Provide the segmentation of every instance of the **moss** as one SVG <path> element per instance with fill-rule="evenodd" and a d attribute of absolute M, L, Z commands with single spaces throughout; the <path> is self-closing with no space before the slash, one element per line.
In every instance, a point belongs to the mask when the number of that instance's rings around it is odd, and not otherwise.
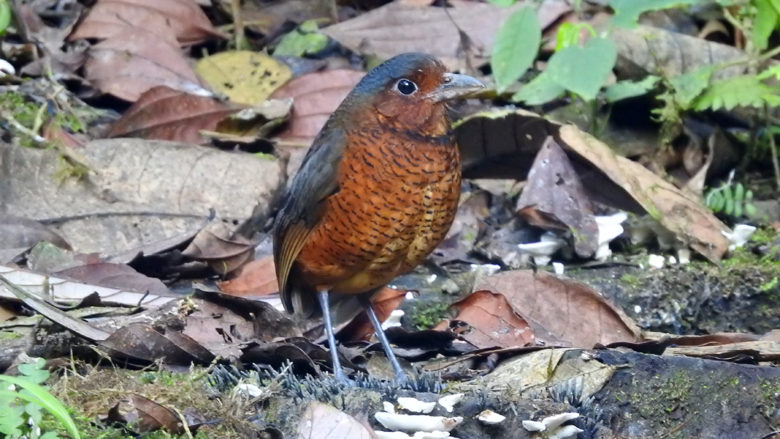
<path fill-rule="evenodd" d="M 39 111 L 39 106 L 32 102 L 27 101 L 23 95 L 15 92 L 8 92 L 0 94 L 0 110 L 13 114 L 14 119 L 20 124 L 27 128 L 32 128 L 35 124 L 36 118 Z"/>
<path fill-rule="evenodd" d="M 623 274 L 620 278 L 620 281 L 629 286 L 634 287 L 638 287 L 640 284 L 640 280 L 638 276 L 634 274 L 629 273 L 625 273 L 627 274 Z"/>
<path fill-rule="evenodd" d="M 449 305 L 445 303 L 432 303 L 425 306 L 418 307 L 412 317 L 412 321 L 415 327 L 420 330 L 428 329 L 433 327 L 443 320 L 448 315 Z"/>
<path fill-rule="evenodd" d="M 22 337 L 23 335 L 16 332 L 10 331 L 0 331 L 0 341 L 6 341 L 18 339 Z"/>
<path fill-rule="evenodd" d="M 133 371 L 116 368 L 99 369 L 85 366 L 91 370 L 78 372 L 68 369 L 52 386 L 52 393 L 70 408 L 83 437 L 105 439 L 134 437 L 129 430 L 103 425 L 96 420 L 107 415 L 108 410 L 121 400 L 132 394 L 142 395 L 168 408 L 197 413 L 205 419 L 221 419 L 220 424 L 204 425 L 193 436 L 200 439 L 216 438 L 233 439 L 248 437 L 259 429 L 246 419 L 257 410 L 244 398 L 218 397 L 209 390 L 205 371 L 198 367 L 184 372 L 160 371 Z M 154 439 L 189 437 L 185 435 L 179 436 L 162 431 L 155 431 L 143 437 Z"/>
<path fill-rule="evenodd" d="M 660 420 L 662 424 L 672 424 L 672 420 L 669 416 L 670 413 L 679 411 L 685 413 L 689 411 L 688 405 L 693 384 L 693 379 L 689 376 L 687 371 L 677 371 L 673 375 L 666 377 L 654 376 L 651 385 L 656 391 L 631 395 L 631 403 L 636 409 L 641 416 L 647 419 Z"/>

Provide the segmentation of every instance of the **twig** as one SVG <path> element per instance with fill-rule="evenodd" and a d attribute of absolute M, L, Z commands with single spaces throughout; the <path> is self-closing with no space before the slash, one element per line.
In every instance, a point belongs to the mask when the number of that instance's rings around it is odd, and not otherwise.
<path fill-rule="evenodd" d="M 189 439 L 193 439 L 193 436 L 190 430 L 187 422 L 184 416 L 179 410 L 178 408 L 172 406 L 172 408 L 175 412 L 179 418 L 187 436 Z"/>
<path fill-rule="evenodd" d="M 231 10 L 235 27 L 235 41 L 236 49 L 240 50 L 246 48 L 247 44 L 245 34 L 245 27 L 244 25 L 241 7 L 240 0 L 231 0 Z"/>

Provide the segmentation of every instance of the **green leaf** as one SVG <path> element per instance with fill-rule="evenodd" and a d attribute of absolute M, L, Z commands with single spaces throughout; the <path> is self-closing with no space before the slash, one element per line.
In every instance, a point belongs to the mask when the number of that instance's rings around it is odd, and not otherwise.
<path fill-rule="evenodd" d="M 594 100 L 601 87 L 607 79 L 617 59 L 617 50 L 614 42 L 604 38 L 592 38 L 586 42 L 585 47 L 575 46 L 567 47 L 556 53 L 550 58 L 546 71 L 557 84 L 577 94 L 587 101 Z"/>
<path fill-rule="evenodd" d="M 80 439 L 80 435 L 73 419 L 71 418 L 64 405 L 51 394 L 46 388 L 22 378 L 3 375 L 0 375 L 0 382 L 6 382 L 15 385 L 27 391 L 25 392 L 18 392 L 16 396 L 29 402 L 36 403 L 45 409 L 55 417 L 64 427 L 73 439 Z"/>
<path fill-rule="evenodd" d="M 28 380 L 38 384 L 42 384 L 49 378 L 50 374 L 48 370 L 44 369 L 46 363 L 44 359 L 38 358 L 35 363 L 26 363 L 18 365 L 18 369 Z"/>
<path fill-rule="evenodd" d="M 701 111 L 710 109 L 715 110 L 722 108 L 730 110 L 737 106 L 762 108 L 765 104 L 772 106 L 780 105 L 780 86 L 762 83 L 755 75 L 744 75 L 729 78 L 712 83 L 694 102 L 694 109 Z"/>
<path fill-rule="evenodd" d="M 755 217 L 757 213 L 757 211 L 754 205 L 749 203 L 745 205 L 745 211 L 747 216 L 750 217 Z"/>
<path fill-rule="evenodd" d="M 744 187 L 741 183 L 737 183 L 735 186 L 734 191 L 734 200 L 740 203 L 744 200 Z"/>
<path fill-rule="evenodd" d="M 528 105 L 539 105 L 549 102 L 558 97 L 566 91 L 565 88 L 559 85 L 551 79 L 550 75 L 546 72 L 543 72 L 526 84 L 516 93 L 512 96 L 511 100 L 515 102 L 523 102 Z"/>
<path fill-rule="evenodd" d="M 276 47 L 273 54 L 276 56 L 285 56 L 300 57 L 307 54 L 313 54 L 319 52 L 327 46 L 328 41 L 328 37 L 318 32 L 316 21 L 310 20 L 303 23 L 296 29 L 284 36 Z"/>
<path fill-rule="evenodd" d="M 757 74 L 757 78 L 760 80 L 768 79 L 773 77 L 773 79 L 780 80 L 780 64 L 777 64 Z"/>
<path fill-rule="evenodd" d="M 752 34 L 753 44 L 757 49 L 762 50 L 767 49 L 769 37 L 778 24 L 778 13 L 769 0 L 753 0 L 757 10 Z"/>
<path fill-rule="evenodd" d="M 714 69 L 710 66 L 705 66 L 692 71 L 685 74 L 674 77 L 669 80 L 675 92 L 675 100 L 682 109 L 689 109 L 694 99 L 698 97 L 707 87 Z"/>
<path fill-rule="evenodd" d="M 641 14 L 648 11 L 660 10 L 685 6 L 697 3 L 701 0 L 610 0 L 609 5 L 615 12 L 611 20 L 612 25 L 617 26 L 631 28 L 636 27 Z"/>
<path fill-rule="evenodd" d="M 2 35 L 10 24 L 11 20 L 11 9 L 8 0 L 0 0 L 0 35 Z"/>
<path fill-rule="evenodd" d="M 770 0 L 770 3 L 773 7 L 775 9 L 776 13 L 780 14 L 780 0 Z"/>
<path fill-rule="evenodd" d="M 711 209 L 716 212 L 718 212 L 722 211 L 725 205 L 725 199 L 721 194 L 716 192 L 713 196 L 713 202 L 711 206 Z"/>
<path fill-rule="evenodd" d="M 486 0 L 488 1 L 488 3 L 501 7 L 507 7 L 512 6 L 515 2 L 517 0 Z"/>
<path fill-rule="evenodd" d="M 556 39 L 555 52 L 559 51 L 564 48 L 570 46 L 577 44 L 579 40 L 579 34 L 580 28 L 573 23 L 569 22 L 565 22 L 560 25 L 556 35 Z"/>
<path fill-rule="evenodd" d="M 730 216 L 733 214 L 734 208 L 734 200 L 731 198 L 726 198 L 726 202 L 724 210 L 724 213 Z"/>
<path fill-rule="evenodd" d="M 498 93 L 503 93 L 511 85 L 520 78 L 531 65 L 537 54 L 541 40 L 541 28 L 534 9 L 526 6 L 512 14 L 503 24 L 497 33 L 491 56 L 491 67 L 496 84 Z"/>
<path fill-rule="evenodd" d="M 605 96 L 608 102 L 615 102 L 621 100 L 646 94 L 649 91 L 656 85 L 660 78 L 656 76 L 650 75 L 640 81 L 629 81 L 627 80 L 621 81 L 609 86 L 605 90 Z"/>

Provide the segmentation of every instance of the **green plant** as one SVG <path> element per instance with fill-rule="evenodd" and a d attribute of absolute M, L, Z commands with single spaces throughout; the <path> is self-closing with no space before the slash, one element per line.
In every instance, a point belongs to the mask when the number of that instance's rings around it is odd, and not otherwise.
<path fill-rule="evenodd" d="M 51 394 L 42 384 L 49 376 L 49 372 L 44 369 L 45 362 L 42 358 L 34 363 L 19 365 L 18 369 L 22 375 L 17 377 L 0 375 L 0 433 L 6 438 L 53 439 L 58 438 L 56 431 L 42 432 L 40 426 L 45 412 L 51 414 L 68 433 L 74 439 L 80 439 L 79 431 L 64 405 Z"/>
<path fill-rule="evenodd" d="M 615 27 L 635 27 L 641 14 L 647 11 L 685 7 L 695 4 L 700 0 L 609 0 L 609 6 L 615 11 L 608 28 L 600 35 L 587 23 L 564 23 L 557 29 L 555 51 L 548 60 L 546 68 L 537 74 L 511 96 L 511 101 L 534 105 L 545 104 L 567 93 L 591 103 L 596 115 L 596 100 L 600 95 L 608 103 L 646 94 L 660 87 L 661 91 L 657 97 L 661 105 L 653 111 L 655 119 L 661 123 L 662 142 L 669 143 L 680 130 L 683 116 L 686 112 L 728 110 L 738 106 L 763 109 L 763 116 L 756 116 L 758 126 L 764 126 L 769 142 L 753 141 L 752 148 L 768 144 L 778 188 L 780 188 L 780 162 L 774 136 L 780 129 L 772 119 L 770 109 L 780 107 L 780 65 L 769 65 L 770 60 L 780 53 L 780 47 L 770 47 L 770 36 L 780 29 L 780 0 L 719 0 L 724 18 L 746 37 L 745 57 L 713 65 L 708 65 L 674 76 L 649 75 L 640 81 L 620 81 L 605 87 L 605 83 L 616 62 L 616 45 L 608 38 Z M 499 94 L 512 89 L 531 67 L 537 55 L 541 39 L 541 30 L 533 8 L 525 7 L 511 14 L 498 32 L 491 57 L 491 65 Z M 746 73 L 728 77 L 719 77 L 719 72 L 739 65 L 745 67 Z M 513 4 L 513 0 L 489 0 L 504 7 Z M 583 34 L 589 38 L 581 44 Z"/>
<path fill-rule="evenodd" d="M 738 219 L 744 215 L 753 216 L 757 213 L 755 207 L 751 202 L 753 198 L 753 194 L 751 190 L 745 190 L 744 186 L 740 183 L 733 184 L 729 178 L 729 181 L 725 182 L 719 187 L 710 189 L 705 196 L 705 203 L 714 213 L 721 213 Z"/>
<path fill-rule="evenodd" d="M 431 329 L 445 318 L 449 309 L 449 305 L 444 303 L 436 303 L 427 305 L 424 307 L 417 310 L 412 317 L 412 321 L 415 327 L 419 330 Z"/>
<path fill-rule="evenodd" d="M 0 0 L 0 35 L 3 35 L 6 30 L 10 24 L 11 20 L 11 9 L 8 0 Z"/>
<path fill-rule="evenodd" d="M 284 36 L 274 50 L 274 56 L 289 56 L 300 57 L 304 55 L 317 53 L 326 47 L 329 39 L 323 34 L 318 32 L 318 23 L 314 20 L 309 20 L 302 23 L 295 29 Z"/>

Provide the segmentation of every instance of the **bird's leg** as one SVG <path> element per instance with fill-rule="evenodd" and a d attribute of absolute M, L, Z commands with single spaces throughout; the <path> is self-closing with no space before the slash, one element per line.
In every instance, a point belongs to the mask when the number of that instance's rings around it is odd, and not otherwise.
<path fill-rule="evenodd" d="M 383 348 L 383 349 L 395 372 L 397 382 L 407 382 L 407 377 L 400 365 L 400 364 L 392 349 L 384 331 L 373 308 L 369 297 L 364 296 L 360 298 L 361 303 L 366 311 L 368 317 Z"/>
<path fill-rule="evenodd" d="M 323 290 L 318 292 L 318 299 L 322 310 L 325 329 L 327 335 L 332 363 L 333 372 L 336 380 L 340 383 L 345 385 L 350 382 L 344 373 L 339 360 L 336 342 L 330 315 L 328 297 L 328 290 Z"/>

